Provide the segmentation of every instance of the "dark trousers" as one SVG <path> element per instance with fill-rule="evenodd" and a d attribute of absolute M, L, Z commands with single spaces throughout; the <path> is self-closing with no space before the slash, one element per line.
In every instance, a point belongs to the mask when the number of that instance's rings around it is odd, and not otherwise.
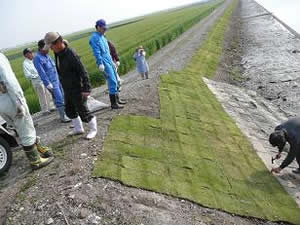
<path fill-rule="evenodd" d="M 296 160 L 298 164 L 298 168 L 300 169 L 300 152 L 299 150 L 296 156 Z"/>
<path fill-rule="evenodd" d="M 65 110 L 66 114 L 70 119 L 74 119 L 80 116 L 81 120 L 86 123 L 90 122 L 92 119 L 93 117 L 94 116 L 89 113 L 89 110 L 87 106 L 87 98 L 83 97 L 81 93 L 82 92 L 66 92 L 65 90 Z"/>

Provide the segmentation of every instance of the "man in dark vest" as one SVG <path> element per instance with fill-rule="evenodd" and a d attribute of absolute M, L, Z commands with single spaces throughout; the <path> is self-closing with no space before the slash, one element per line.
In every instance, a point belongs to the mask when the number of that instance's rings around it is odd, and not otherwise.
<path fill-rule="evenodd" d="M 90 114 L 89 110 L 87 106 L 87 98 L 90 94 L 91 90 L 91 85 L 89 79 L 88 73 L 81 61 L 79 56 L 73 49 L 68 46 L 67 42 L 63 40 L 62 36 L 55 32 L 50 32 L 46 34 L 44 39 L 46 44 L 52 49 L 55 55 L 56 66 L 62 86 L 64 90 L 65 96 L 65 108 L 67 116 L 71 118 L 74 126 L 74 130 L 69 135 L 74 135 L 83 134 L 84 130 L 82 122 L 88 123 L 89 131 L 86 137 L 88 139 L 92 139 L 96 136 L 97 132 L 97 121 L 96 117 Z"/>
<path fill-rule="evenodd" d="M 279 167 L 275 168 L 272 169 L 271 172 L 278 173 L 283 169 L 289 165 L 295 159 L 295 157 L 298 164 L 298 168 L 292 171 L 293 172 L 297 174 L 300 174 L 300 168 L 299 170 L 300 164 L 300 117 L 296 117 L 296 118 L 289 119 L 289 120 L 281 124 L 276 127 L 274 132 L 270 134 L 269 140 L 270 144 L 274 147 L 278 147 L 279 152 L 276 157 L 276 158 L 280 158 L 282 150 L 283 150 L 286 143 L 287 142 L 289 143 L 290 147 L 288 154 L 284 161 L 283 161 Z"/>

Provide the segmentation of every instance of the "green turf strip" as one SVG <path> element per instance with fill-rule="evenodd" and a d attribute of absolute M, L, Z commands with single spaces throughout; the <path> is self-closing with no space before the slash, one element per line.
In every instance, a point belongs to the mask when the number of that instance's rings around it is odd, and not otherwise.
<path fill-rule="evenodd" d="M 125 184 L 188 199 L 206 206 L 223 210 L 240 215 L 257 217 L 274 221 L 288 221 L 293 223 L 300 224 L 300 211 L 296 203 L 284 190 L 279 183 L 267 170 L 247 139 L 240 131 L 234 122 L 226 113 L 202 80 L 202 76 L 210 77 L 214 75 L 222 51 L 223 37 L 231 14 L 235 6 L 236 1 L 219 21 L 209 35 L 207 41 L 194 57 L 189 65 L 182 72 L 175 72 L 162 76 L 160 86 L 160 120 L 139 116 L 120 116 L 114 119 L 110 127 L 104 146 L 104 150 L 95 165 L 94 176 L 118 180 Z"/>

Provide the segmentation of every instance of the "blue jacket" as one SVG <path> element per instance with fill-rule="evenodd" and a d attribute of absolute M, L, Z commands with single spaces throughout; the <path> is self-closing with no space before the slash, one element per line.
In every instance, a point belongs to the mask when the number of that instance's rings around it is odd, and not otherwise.
<path fill-rule="evenodd" d="M 96 59 L 96 62 L 98 66 L 102 64 L 105 66 L 108 64 L 112 66 L 113 66 L 113 61 L 111 57 L 109 47 L 108 42 L 104 35 L 98 32 L 94 32 L 90 39 L 89 43 L 93 51 L 94 55 Z"/>
<path fill-rule="evenodd" d="M 33 62 L 35 67 L 36 68 L 41 79 L 43 83 L 46 87 L 51 83 L 53 85 L 59 84 L 59 79 L 55 64 L 53 60 L 49 55 L 50 54 L 44 55 L 39 52 L 38 52 L 34 58 Z"/>

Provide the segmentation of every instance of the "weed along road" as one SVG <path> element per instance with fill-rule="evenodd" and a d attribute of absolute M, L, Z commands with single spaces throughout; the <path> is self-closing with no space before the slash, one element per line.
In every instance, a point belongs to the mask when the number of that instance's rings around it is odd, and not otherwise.
<path fill-rule="evenodd" d="M 156 225 L 181 225 L 238 224 L 243 225 L 258 224 L 300 224 L 300 212 L 297 203 L 297 193 L 290 190 L 297 190 L 297 177 L 291 178 L 288 170 L 278 180 L 270 171 L 271 151 L 267 138 L 276 125 L 288 116 L 254 90 L 245 90 L 240 86 L 247 86 L 247 74 L 252 80 L 250 68 L 260 66 L 250 60 L 250 51 L 257 52 L 252 45 L 247 46 L 246 42 L 259 26 L 250 27 L 254 23 L 243 18 L 263 9 L 252 0 L 227 0 L 191 6 L 173 11 L 162 12 L 111 30 L 110 36 L 117 44 L 121 57 L 124 57 L 122 94 L 128 102 L 124 109 L 113 111 L 108 109 L 97 112 L 98 133 L 95 139 L 88 141 L 82 136 L 66 137 L 69 127 L 60 123 L 55 116 L 50 115 L 38 123 L 37 130 L 42 139 L 54 149 L 56 160 L 46 168 L 32 173 L 20 151 L 15 151 L 12 168 L 0 181 L 0 224 L 51 224 Z M 135 44 L 132 38 L 145 27 L 150 27 L 155 23 L 160 24 L 156 35 L 149 33 L 141 35 L 141 43 L 153 54 L 147 59 L 150 67 L 149 79 L 143 81 L 135 70 L 131 70 L 134 63 L 130 57 Z M 97 79 L 87 40 L 89 35 L 81 33 L 79 38 L 73 38 L 71 44 L 78 51 L 94 80 L 95 87 L 103 82 Z M 93 89 L 93 98 L 107 103 L 107 86 L 103 85 Z M 16 52 L 9 52 L 15 69 L 20 60 Z M 184 22 L 184 27 L 177 27 L 176 20 L 179 16 Z M 255 18 L 263 26 L 263 18 Z M 246 59 L 249 68 L 243 66 Z"/>

